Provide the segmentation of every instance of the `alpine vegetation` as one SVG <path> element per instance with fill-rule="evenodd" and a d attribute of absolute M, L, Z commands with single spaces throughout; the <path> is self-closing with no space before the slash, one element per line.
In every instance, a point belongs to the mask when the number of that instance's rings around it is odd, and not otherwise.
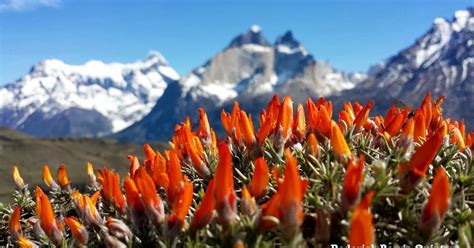
<path fill-rule="evenodd" d="M 85 168 L 88 178 L 87 186 L 80 189 L 74 187 L 68 177 L 66 165 L 60 165 L 55 178 L 46 164 L 43 168 L 44 185 L 29 187 L 21 175 L 21 165 L 13 167 L 13 177 L 15 182 L 14 203 L 0 205 L 0 245 L 27 247 L 51 246 L 68 247 L 74 246 L 107 247 L 303 247 L 316 247 L 332 245 L 368 246 L 375 244 L 398 245 L 445 245 L 467 247 L 473 247 L 474 213 L 474 163 L 472 157 L 474 146 L 474 132 L 468 133 L 463 122 L 443 117 L 442 103 L 444 98 L 432 99 L 429 93 L 417 108 L 392 106 L 385 115 L 370 115 L 375 103 L 346 102 L 339 113 L 334 113 L 332 102 L 324 99 L 307 99 L 306 104 L 294 104 L 291 97 L 274 97 L 256 119 L 240 107 L 239 102 L 235 102 L 231 112 L 221 111 L 221 121 L 226 136 L 217 137 L 204 109 L 198 109 L 198 125 L 192 126 L 190 117 L 175 126 L 173 137 L 165 151 L 156 151 L 150 145 L 144 144 L 145 158 L 129 155 L 130 169 L 127 175 L 120 175 L 105 166 L 97 170 L 89 162 Z"/>

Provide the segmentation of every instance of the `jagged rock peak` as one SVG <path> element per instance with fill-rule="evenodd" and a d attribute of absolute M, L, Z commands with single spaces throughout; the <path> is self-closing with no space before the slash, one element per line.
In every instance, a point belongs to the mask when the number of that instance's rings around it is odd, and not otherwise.
<path fill-rule="evenodd" d="M 261 27 L 257 25 L 252 25 L 246 33 L 243 33 L 232 40 L 228 47 L 230 48 L 237 47 L 241 47 L 245 45 L 251 44 L 256 45 L 268 47 L 271 46 L 271 45 L 262 34 L 261 29 Z"/>
<path fill-rule="evenodd" d="M 291 48 L 295 48 L 300 46 L 302 44 L 294 38 L 293 34 L 289 29 L 288 31 L 283 34 L 283 35 L 278 37 L 275 43 L 275 45 L 285 45 Z"/>

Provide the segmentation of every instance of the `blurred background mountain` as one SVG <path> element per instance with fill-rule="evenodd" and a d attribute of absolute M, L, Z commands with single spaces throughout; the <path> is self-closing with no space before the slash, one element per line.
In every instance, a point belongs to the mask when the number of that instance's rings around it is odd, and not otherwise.
<path fill-rule="evenodd" d="M 458 119 L 464 118 L 469 129 L 474 128 L 474 8 L 469 7 L 453 12 L 449 18 L 435 18 L 425 32 L 413 37 L 414 43 L 381 61 L 371 61 L 372 66 L 367 71 L 338 68 L 326 59 L 319 59 L 298 39 L 299 33 L 284 30 L 273 40 L 268 39 L 260 26 L 253 25 L 234 37 L 226 37 L 228 44 L 214 44 L 224 49 L 205 55 L 210 58 L 187 73 L 178 73 L 160 52 L 152 51 L 144 58 L 131 63 L 110 63 L 95 59 L 79 65 L 72 65 L 58 59 L 47 59 L 39 61 L 23 76 L 0 86 L 0 132 L 0 171 L 4 180 L 10 180 L 10 166 L 15 163 L 20 165 L 21 172 L 29 183 L 39 183 L 42 164 L 49 163 L 53 169 L 65 162 L 70 169 L 73 180 L 85 181 L 84 165 L 89 161 L 97 166 L 106 165 L 125 173 L 128 167 L 127 154 L 142 154 L 140 143 L 155 142 L 157 150 L 173 134 L 174 126 L 189 115 L 195 123 L 198 118 L 197 108 L 202 107 L 206 110 L 211 124 L 218 132 L 223 130 L 219 120 L 222 107 L 228 111 L 236 100 L 255 117 L 274 94 L 281 95 L 291 95 L 296 102 L 303 102 L 309 97 L 315 98 L 324 97 L 333 100 L 337 112 L 343 101 L 359 101 L 364 105 L 370 98 L 376 102 L 373 113 L 382 114 L 394 103 L 400 101 L 408 105 L 419 105 L 426 92 L 432 92 L 435 97 L 443 95 L 448 97 L 443 105 L 446 116 Z M 13 0 L 0 5 L 0 18 L 8 18 L 14 10 Z M 8 48 L 0 43 L 0 65 L 5 66 L 8 62 L 3 58 L 10 54 Z M 404 30 L 388 27 L 385 31 L 403 34 Z M 351 39 L 340 40 L 344 46 L 351 46 Z M 0 188 L 0 197 L 10 192 Z M 1 35 L 0 40 L 7 40 L 7 35 Z M 332 35 L 329 29 L 328 33 L 315 35 Z M 326 20 L 329 24 L 338 20 Z M 174 31 L 177 37 L 182 34 Z M 198 27 L 202 30 L 210 27 Z"/>

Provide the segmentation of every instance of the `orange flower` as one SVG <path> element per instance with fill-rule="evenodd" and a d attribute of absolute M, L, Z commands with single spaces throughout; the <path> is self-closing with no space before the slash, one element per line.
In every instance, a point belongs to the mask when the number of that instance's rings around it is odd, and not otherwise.
<path fill-rule="evenodd" d="M 319 105 L 318 116 L 318 129 L 321 133 L 327 137 L 330 137 L 331 133 L 332 124 L 331 123 L 331 118 L 325 106 L 321 105 L 320 107 Z"/>
<path fill-rule="evenodd" d="M 314 133 L 310 133 L 307 138 L 306 143 L 306 147 L 308 154 L 312 155 L 315 158 L 319 157 L 318 156 L 319 151 L 318 148 L 318 142 Z"/>
<path fill-rule="evenodd" d="M 246 115 L 245 111 L 240 111 L 239 116 L 239 125 L 241 132 L 243 135 L 243 140 L 247 148 L 251 149 L 256 141 L 254 130 L 251 120 L 251 117 Z"/>
<path fill-rule="evenodd" d="M 234 189 L 233 175 L 232 160 L 230 151 L 228 145 L 224 143 L 220 143 L 218 146 L 219 152 L 219 159 L 218 164 L 216 168 L 215 178 L 215 182 L 216 186 L 214 192 L 215 201 L 215 205 L 219 220 L 225 226 L 232 224 L 235 220 L 237 216 L 236 209 L 236 197 Z"/>
<path fill-rule="evenodd" d="M 359 131 L 362 126 L 368 121 L 369 114 L 371 109 L 372 109 L 374 103 L 373 101 L 369 101 L 369 103 L 359 112 L 358 113 L 354 121 L 354 126 L 355 124 L 354 131 Z"/>
<path fill-rule="evenodd" d="M 344 178 L 344 182 L 342 196 L 342 207 L 344 211 L 351 209 L 356 205 L 359 200 L 360 196 L 360 187 L 363 181 L 363 169 L 365 160 L 365 156 L 361 155 L 356 165 L 351 158 L 347 167 L 346 173 Z"/>
<path fill-rule="evenodd" d="M 59 188 L 58 184 L 55 182 L 53 178 L 49 168 L 48 165 L 45 164 L 43 168 L 43 180 L 46 185 L 50 188 L 52 189 L 56 189 Z"/>
<path fill-rule="evenodd" d="M 106 167 L 103 167 L 103 172 L 100 173 L 103 174 L 103 180 L 99 180 L 102 186 L 101 192 L 104 199 L 115 208 L 118 212 L 124 213 L 125 209 L 125 200 L 121 191 L 120 185 L 119 184 L 120 180 L 120 176 L 118 174 L 108 170 Z"/>
<path fill-rule="evenodd" d="M 209 144 L 210 140 L 211 130 L 208 120 L 207 115 L 203 109 L 201 108 L 198 109 L 200 119 L 199 124 L 199 128 L 197 132 L 199 137 L 206 143 Z"/>
<path fill-rule="evenodd" d="M 70 181 L 67 175 L 67 171 L 65 165 L 63 164 L 61 164 L 58 169 L 57 172 L 57 179 L 61 188 L 64 189 L 70 188 L 69 185 L 70 185 Z"/>
<path fill-rule="evenodd" d="M 421 146 L 417 149 L 413 155 L 408 163 L 403 164 L 400 168 L 400 185 L 403 193 L 407 193 L 414 189 L 418 184 L 424 176 L 429 167 L 430 163 L 432 162 L 441 146 L 444 138 L 447 132 L 447 128 L 444 122 L 431 137 Z"/>
<path fill-rule="evenodd" d="M 213 214 L 215 206 L 214 187 L 214 179 L 210 181 L 199 207 L 194 214 L 192 221 L 190 225 L 190 233 L 194 233 L 198 230 L 204 227 L 211 222 L 213 218 Z"/>
<path fill-rule="evenodd" d="M 47 196 L 40 190 L 37 185 L 36 196 L 37 201 L 36 204 L 37 216 L 40 222 L 40 225 L 42 229 L 49 238 L 55 245 L 59 246 L 63 239 L 62 225 L 55 218 L 54 212 L 50 202 Z"/>
<path fill-rule="evenodd" d="M 24 181 L 20 174 L 17 166 L 15 165 L 14 164 L 12 171 L 14 181 L 18 189 L 23 189 L 25 186 Z"/>
<path fill-rule="evenodd" d="M 95 206 L 97 202 L 100 192 L 98 191 L 91 197 L 82 194 L 77 191 L 75 191 L 71 193 L 71 197 L 73 200 L 78 211 L 81 215 L 83 219 L 87 221 L 87 222 L 95 225 L 99 225 L 102 224 L 103 220 Z"/>
<path fill-rule="evenodd" d="M 402 127 L 405 122 L 408 115 L 408 111 L 406 110 L 402 110 L 401 112 L 394 114 L 394 115 L 390 122 L 386 122 L 388 121 L 386 119 L 384 123 L 385 125 L 385 131 L 391 136 L 389 137 L 393 137 L 399 133 Z"/>
<path fill-rule="evenodd" d="M 280 204 L 279 208 L 280 210 L 281 222 L 280 226 L 285 237 L 289 238 L 295 235 L 299 230 L 299 228 L 303 221 L 303 216 L 302 201 L 306 188 L 300 179 L 296 159 L 292 155 L 290 150 L 286 148 L 285 152 L 286 162 L 284 174 L 284 180 L 282 184 L 278 189 L 280 196 Z"/>
<path fill-rule="evenodd" d="M 141 199 L 140 194 L 136 185 L 133 180 L 132 180 L 127 176 L 124 181 L 124 186 L 126 197 L 129 212 L 130 216 L 132 222 L 135 226 L 140 228 L 143 224 L 145 220 L 143 203 Z"/>
<path fill-rule="evenodd" d="M 244 185 L 242 189 L 241 203 L 240 204 L 241 213 L 245 215 L 252 215 L 255 213 L 256 209 L 256 204 L 255 200 L 250 194 L 246 186 Z"/>
<path fill-rule="evenodd" d="M 265 114 L 265 109 L 263 113 L 262 111 L 261 120 L 261 126 L 258 131 L 257 134 L 257 139 L 259 144 L 262 145 L 267 137 L 274 131 L 276 123 L 274 119 L 275 119 L 273 113 L 271 113 Z"/>
<path fill-rule="evenodd" d="M 167 217 L 167 222 L 165 228 L 165 235 L 168 237 L 174 237 L 179 234 L 184 226 L 184 221 L 192 202 L 193 198 L 193 185 L 185 176 L 182 183 L 182 187 L 179 192 L 172 205 L 172 209 L 173 213 Z"/>
<path fill-rule="evenodd" d="M 150 217 L 152 221 L 155 225 L 159 225 L 163 221 L 165 216 L 163 203 L 156 192 L 156 188 L 152 179 L 146 172 L 144 169 L 140 168 L 137 172 L 135 182 L 143 200 L 144 206 L 147 211 L 148 217 Z"/>
<path fill-rule="evenodd" d="M 9 222 L 9 230 L 10 234 L 14 239 L 18 239 L 22 234 L 21 226 L 20 223 L 21 207 L 19 206 L 17 206 L 11 216 Z"/>
<path fill-rule="evenodd" d="M 423 234 L 428 237 L 432 234 L 434 230 L 438 229 L 449 206 L 450 200 L 450 189 L 449 180 L 447 176 L 446 171 L 441 166 L 436 170 L 429 197 L 423 208 L 421 214 L 420 229 Z"/>
<path fill-rule="evenodd" d="M 433 109 L 431 101 L 431 92 L 425 96 L 425 97 L 420 107 L 420 108 L 423 112 L 425 122 L 425 126 L 426 128 L 430 127 L 430 125 L 432 118 L 432 111 Z"/>
<path fill-rule="evenodd" d="M 464 151 L 466 146 L 464 140 L 463 136 L 460 131 L 459 128 L 455 127 L 451 127 L 452 135 L 450 139 L 450 143 L 455 144 L 457 144 L 459 148 L 459 151 L 462 152 Z"/>
<path fill-rule="evenodd" d="M 318 110 L 311 98 L 308 98 L 307 103 L 306 101 L 306 106 L 308 114 L 308 124 L 311 129 L 310 131 L 314 132 L 319 128 L 318 111 Z"/>
<path fill-rule="evenodd" d="M 342 130 L 346 131 L 345 127 L 350 128 L 352 126 L 353 120 L 350 115 L 346 110 L 341 110 L 339 113 L 339 124 L 338 124 Z"/>
<path fill-rule="evenodd" d="M 297 141 L 301 141 L 303 138 L 305 134 L 306 130 L 306 126 L 305 115 L 303 107 L 300 103 L 297 107 L 296 118 L 294 119 L 292 131 L 297 140 Z"/>
<path fill-rule="evenodd" d="M 196 143 L 196 141 L 193 136 L 189 127 L 188 126 L 185 130 L 185 140 L 186 144 L 185 145 L 188 153 L 191 159 L 193 166 L 193 167 L 196 171 L 201 177 L 206 179 L 210 177 L 210 173 L 209 169 L 203 160 L 202 156 L 203 152 L 203 149 L 198 139 Z"/>
<path fill-rule="evenodd" d="M 337 155 L 344 156 L 350 156 L 351 152 L 341 131 L 336 123 L 337 122 L 331 121 L 331 134 L 330 138 L 331 140 L 331 144 L 333 147 L 334 151 Z"/>
<path fill-rule="evenodd" d="M 399 144 L 402 145 L 406 144 L 413 140 L 415 122 L 413 118 L 409 118 L 411 119 L 408 119 L 402 131 L 401 138 L 400 136 Z"/>
<path fill-rule="evenodd" d="M 271 230 L 277 226 L 280 222 L 281 215 L 279 210 L 280 198 L 279 192 L 276 192 L 266 203 L 261 206 L 262 210 L 262 216 L 260 220 L 258 229 L 263 232 Z"/>
<path fill-rule="evenodd" d="M 352 216 L 349 235 L 349 243 L 351 247 L 369 247 L 374 244 L 375 240 L 375 236 L 374 234 L 375 230 L 372 221 L 373 217 L 370 211 L 370 207 L 374 192 L 370 192 L 365 195 L 364 199 L 360 202 L 354 211 Z"/>
<path fill-rule="evenodd" d="M 152 168 L 149 172 L 149 173 L 152 177 L 155 183 L 167 190 L 169 183 L 169 179 L 167 173 L 167 168 L 166 159 L 160 154 L 162 153 L 157 152 L 155 158 L 153 170 Z"/>
<path fill-rule="evenodd" d="M 257 199 L 262 197 L 265 196 L 268 187 L 270 174 L 269 176 L 269 169 L 267 164 L 263 157 L 260 157 L 255 160 L 255 167 L 253 176 L 249 185 L 250 192 L 253 197 L 257 198 Z"/>
<path fill-rule="evenodd" d="M 88 242 L 89 236 L 86 227 L 79 222 L 75 217 L 67 217 L 63 219 L 65 220 L 64 221 L 71 231 L 72 234 L 76 241 L 81 245 L 86 245 Z"/>
<path fill-rule="evenodd" d="M 280 111 L 278 117 L 277 128 L 281 128 L 283 140 L 287 140 L 293 121 L 293 102 L 290 96 L 285 96 L 282 102 L 280 107 Z"/>
<path fill-rule="evenodd" d="M 138 158 L 136 156 L 128 155 L 127 158 L 130 162 L 129 172 L 131 177 L 133 178 L 136 172 L 140 167 L 140 164 Z"/>
<path fill-rule="evenodd" d="M 425 119 L 423 111 L 420 109 L 419 109 L 415 111 L 415 122 L 414 137 L 414 141 L 420 144 L 426 139 L 426 130 Z"/>
<path fill-rule="evenodd" d="M 170 203 L 174 202 L 174 198 L 179 192 L 183 178 L 180 162 L 175 152 L 171 152 L 169 153 L 170 159 L 168 160 L 167 173 L 169 181 L 169 182 L 167 190 L 167 196 L 168 200 Z"/>

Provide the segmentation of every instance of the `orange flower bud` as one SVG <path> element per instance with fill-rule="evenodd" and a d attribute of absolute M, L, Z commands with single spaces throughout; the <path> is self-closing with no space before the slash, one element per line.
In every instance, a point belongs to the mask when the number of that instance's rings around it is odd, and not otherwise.
<path fill-rule="evenodd" d="M 265 196 L 268 187 L 270 174 L 269 176 L 269 169 L 267 164 L 263 157 L 260 157 L 255 160 L 255 167 L 253 176 L 251 181 L 249 185 L 249 187 L 251 195 L 258 199 L 264 196 Z"/>
<path fill-rule="evenodd" d="M 19 206 L 17 206 L 11 216 L 9 222 L 9 230 L 10 234 L 14 239 L 18 239 L 22 234 L 21 226 L 20 223 L 21 207 Z"/>
<path fill-rule="evenodd" d="M 291 131 L 291 126 L 293 122 L 293 102 L 290 96 L 285 96 L 280 107 L 280 111 L 278 117 L 278 122 L 277 127 L 279 128 L 281 127 L 283 132 L 282 135 L 283 135 L 283 139 L 286 140 L 289 134 L 290 129 Z"/>
<path fill-rule="evenodd" d="M 94 171 L 93 165 L 92 164 L 88 162 L 86 168 L 87 166 L 88 182 L 89 186 L 93 187 L 94 186 L 96 185 L 97 181 L 96 182 L 96 177 Z"/>
<path fill-rule="evenodd" d="M 140 194 L 137 187 L 133 180 L 132 180 L 127 176 L 124 181 L 124 186 L 126 197 L 130 218 L 133 224 L 138 228 L 142 226 L 145 221 L 144 208 L 143 203 L 141 199 Z"/>
<path fill-rule="evenodd" d="M 190 233 L 194 233 L 198 230 L 204 227 L 211 222 L 213 218 L 213 214 L 215 206 L 214 191 L 214 180 L 211 180 L 208 186 L 200 204 L 199 207 L 194 214 L 192 221 L 190 225 Z"/>
<path fill-rule="evenodd" d="M 308 154 L 312 155 L 315 158 L 317 158 L 319 153 L 318 146 L 318 142 L 314 133 L 310 133 L 307 138 L 306 143 L 306 147 Z"/>
<path fill-rule="evenodd" d="M 306 126 L 305 115 L 303 107 L 301 104 L 298 104 L 296 115 L 296 117 L 294 120 L 293 125 L 292 132 L 295 136 L 297 139 L 297 141 L 301 141 L 303 138 L 305 134 L 306 130 Z"/>
<path fill-rule="evenodd" d="M 36 193 L 36 197 L 37 201 L 36 204 L 37 216 L 40 222 L 41 227 L 46 234 L 49 238 L 56 246 L 60 245 L 63 239 L 63 234 L 61 225 L 55 218 L 54 212 L 50 202 L 47 196 L 37 187 Z"/>
<path fill-rule="evenodd" d="M 152 179 L 146 172 L 144 169 L 138 169 L 137 172 L 137 176 L 135 182 L 138 189 L 141 194 L 145 208 L 147 211 L 148 217 L 150 217 L 152 221 L 155 225 L 159 225 L 163 221 L 165 216 L 163 203 L 157 193 L 156 188 Z"/>
<path fill-rule="evenodd" d="M 218 144 L 219 154 L 219 159 L 215 174 L 215 182 L 216 186 L 214 191 L 215 203 L 216 210 L 218 214 L 219 221 L 225 226 L 227 226 L 233 223 L 237 217 L 236 206 L 236 198 L 234 189 L 232 161 L 231 154 L 228 145 L 224 143 Z"/>
<path fill-rule="evenodd" d="M 15 165 L 14 164 L 12 171 L 14 181 L 18 189 L 23 189 L 25 186 L 24 181 L 20 174 L 17 166 Z"/>
<path fill-rule="evenodd" d="M 66 189 L 69 187 L 70 181 L 67 175 L 67 171 L 65 165 L 63 164 L 61 164 L 58 169 L 57 172 L 57 179 L 59 184 L 62 189 Z"/>
<path fill-rule="evenodd" d="M 334 151 L 337 155 L 344 156 L 350 156 L 351 152 L 343 135 L 336 122 L 332 121 L 331 122 L 331 134 L 330 138 L 331 140 L 331 144 L 333 147 Z"/>
<path fill-rule="evenodd" d="M 365 156 L 361 155 L 356 165 L 351 158 L 347 167 L 346 172 L 344 179 L 344 182 L 342 196 L 342 207 L 344 211 L 351 209 L 357 204 L 360 198 L 360 187 L 363 181 L 363 169 L 365 160 Z"/>
<path fill-rule="evenodd" d="M 53 178 L 49 168 L 48 165 L 45 164 L 43 168 L 43 180 L 46 185 L 50 188 L 52 189 L 56 189 L 59 188 L 58 184 L 55 182 Z"/>
<path fill-rule="evenodd" d="M 372 221 L 373 218 L 370 212 L 370 207 L 374 192 L 369 192 L 359 204 L 354 211 L 352 216 L 349 234 L 349 243 L 351 247 L 369 247 L 374 244 L 375 240 L 375 230 Z"/>
<path fill-rule="evenodd" d="M 191 182 L 185 177 L 182 183 L 182 187 L 179 192 L 177 196 L 172 204 L 172 209 L 173 213 L 168 216 L 165 228 L 165 236 L 171 238 L 177 236 L 184 226 L 185 218 L 192 203 L 193 195 L 193 186 Z"/>
<path fill-rule="evenodd" d="M 63 219 L 65 220 L 64 221 L 71 231 L 72 234 L 76 241 L 81 245 L 86 245 L 88 242 L 89 236 L 86 227 L 79 222 L 75 217 L 67 217 Z"/>
<path fill-rule="evenodd" d="M 256 203 L 254 198 L 252 197 L 247 189 L 248 188 L 244 185 L 242 189 L 241 203 L 240 204 L 241 213 L 245 215 L 252 215 L 255 213 L 256 209 Z"/>
<path fill-rule="evenodd" d="M 446 172 L 443 167 L 438 167 L 438 169 L 436 170 L 433 182 L 429 197 L 422 210 L 420 224 L 420 230 L 425 237 L 430 237 L 433 232 L 438 229 L 449 206 L 450 200 L 450 189 L 449 180 L 447 176 Z"/>
<path fill-rule="evenodd" d="M 296 159 L 292 155 L 290 150 L 286 148 L 285 152 L 286 162 L 284 174 L 284 180 L 282 184 L 278 189 L 280 196 L 280 203 L 279 208 L 281 220 L 281 224 L 280 226 L 285 237 L 289 238 L 297 234 L 299 228 L 303 221 L 303 216 L 302 201 L 306 188 L 299 176 Z"/>

